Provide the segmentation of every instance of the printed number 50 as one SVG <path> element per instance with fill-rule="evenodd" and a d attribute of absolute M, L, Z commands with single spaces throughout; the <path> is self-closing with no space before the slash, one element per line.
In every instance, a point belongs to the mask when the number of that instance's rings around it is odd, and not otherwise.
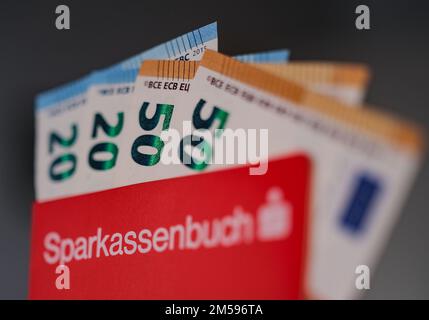
<path fill-rule="evenodd" d="M 164 143 L 159 136 L 149 134 L 145 134 L 137 137 L 132 146 L 131 153 L 133 160 L 137 163 L 144 166 L 151 166 L 155 165 L 159 162 Z M 169 128 L 173 112 L 174 106 L 169 104 L 156 104 L 156 112 L 152 118 L 148 118 L 146 114 L 149 107 L 149 103 L 144 101 L 139 113 L 139 123 L 141 128 L 146 131 L 151 131 L 155 129 L 160 121 L 161 115 L 164 115 L 164 119 L 162 123 L 162 130 L 166 130 Z M 156 152 L 152 154 L 145 153 L 140 149 L 145 146 L 155 148 Z"/>

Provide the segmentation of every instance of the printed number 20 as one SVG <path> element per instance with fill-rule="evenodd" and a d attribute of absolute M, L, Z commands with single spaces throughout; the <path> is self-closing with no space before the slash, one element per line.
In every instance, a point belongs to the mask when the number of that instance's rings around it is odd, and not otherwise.
<path fill-rule="evenodd" d="M 109 170 L 115 166 L 119 150 L 116 144 L 109 142 L 100 142 L 92 147 L 89 154 L 88 159 L 89 164 L 93 169 L 98 170 Z M 113 138 L 119 135 L 123 127 L 124 121 L 124 113 L 120 111 L 117 115 L 118 120 L 115 126 L 108 124 L 102 115 L 98 113 L 96 114 L 94 124 L 92 135 L 93 139 L 97 138 L 98 132 L 98 128 L 101 128 L 102 130 L 108 137 Z M 96 155 L 102 153 L 110 153 L 111 157 L 107 160 L 100 160 L 96 159 Z"/>
<path fill-rule="evenodd" d="M 77 163 L 77 159 L 75 153 L 65 153 L 56 158 L 51 164 L 49 170 L 49 174 L 50 178 L 54 181 L 63 181 L 71 177 L 74 173 L 76 169 Z M 78 129 L 76 124 L 72 124 L 71 129 L 71 133 L 70 137 L 66 138 L 62 136 L 55 132 L 51 132 L 49 139 L 49 152 L 51 155 L 54 151 L 54 148 L 56 144 L 64 148 L 69 148 L 73 146 L 77 139 L 78 133 Z"/>

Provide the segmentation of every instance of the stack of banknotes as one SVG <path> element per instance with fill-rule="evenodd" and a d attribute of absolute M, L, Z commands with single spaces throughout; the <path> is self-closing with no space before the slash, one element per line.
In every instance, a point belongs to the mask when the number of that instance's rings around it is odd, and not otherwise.
<path fill-rule="evenodd" d="M 30 279 L 30 298 L 189 299 L 352 299 L 361 297 L 389 238 L 419 167 L 423 149 L 423 139 L 419 127 L 363 103 L 369 79 L 369 68 L 359 63 L 289 61 L 289 50 L 280 50 L 229 57 L 218 52 L 217 24 L 213 23 L 185 34 L 105 69 L 95 71 L 78 80 L 40 94 L 36 99 L 35 183 L 36 199 L 33 208 Z M 58 266 L 68 266 L 70 278 L 69 287 L 66 291 L 58 283 Z"/>

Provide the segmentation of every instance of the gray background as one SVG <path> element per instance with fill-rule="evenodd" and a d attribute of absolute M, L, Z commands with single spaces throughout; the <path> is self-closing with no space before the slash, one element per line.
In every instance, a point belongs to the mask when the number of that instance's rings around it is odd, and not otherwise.
<path fill-rule="evenodd" d="M 374 71 L 368 101 L 422 124 L 427 129 L 429 120 L 427 75 L 429 54 L 428 35 L 429 20 L 428 3 L 424 1 L 273 1 L 261 0 L 262 5 L 251 1 L 175 1 L 170 4 L 162 1 L 2 1 L 0 3 L 0 250 L 0 298 L 27 298 L 29 239 L 31 219 L 31 203 L 34 197 L 33 186 L 33 142 L 34 138 L 33 99 L 36 93 L 77 78 L 93 69 L 101 68 L 197 27 L 216 20 L 219 24 L 220 50 L 228 54 L 234 54 L 286 47 L 292 50 L 292 59 L 312 59 L 368 62 Z M 429 261 L 427 246 L 429 239 L 427 205 L 429 170 L 426 160 L 423 168 L 372 282 L 368 298 L 429 298 Z M 354 26 L 354 8 L 361 3 L 369 5 L 371 12 L 371 31 L 357 31 Z M 55 6 L 66 3 L 71 8 L 71 31 L 59 31 L 55 29 Z"/>

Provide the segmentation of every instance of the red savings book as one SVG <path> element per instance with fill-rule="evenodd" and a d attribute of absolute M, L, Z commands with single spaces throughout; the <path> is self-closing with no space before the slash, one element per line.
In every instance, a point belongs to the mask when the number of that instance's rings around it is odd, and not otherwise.
<path fill-rule="evenodd" d="M 249 175 L 249 167 L 240 167 L 208 173 L 145 183 L 43 203 L 34 203 L 33 216 L 29 298 L 34 299 L 301 299 L 305 264 L 310 182 L 310 162 L 307 156 L 299 154 L 269 162 L 267 174 L 258 176 Z M 68 267 L 69 289 L 57 289 L 58 276 L 65 276 L 64 269 L 56 270 L 60 264 Z"/>

